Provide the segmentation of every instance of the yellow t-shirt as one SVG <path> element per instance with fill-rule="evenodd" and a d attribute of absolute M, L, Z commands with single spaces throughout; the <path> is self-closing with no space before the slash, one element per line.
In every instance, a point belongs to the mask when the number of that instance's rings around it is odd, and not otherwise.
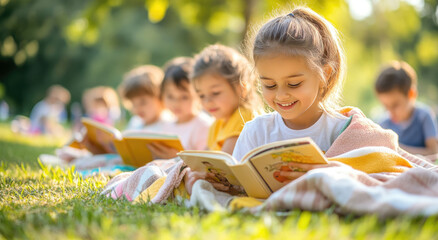
<path fill-rule="evenodd" d="M 238 108 L 232 115 L 227 122 L 221 119 L 215 121 L 212 125 L 209 130 L 208 139 L 208 148 L 211 150 L 221 150 L 225 140 L 231 137 L 239 136 L 243 128 L 244 124 L 248 121 L 252 120 L 256 115 L 250 110 L 243 108 Z"/>

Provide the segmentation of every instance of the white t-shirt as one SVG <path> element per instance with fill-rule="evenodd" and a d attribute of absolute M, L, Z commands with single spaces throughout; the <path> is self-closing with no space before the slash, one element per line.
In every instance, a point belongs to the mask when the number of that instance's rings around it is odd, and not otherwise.
<path fill-rule="evenodd" d="M 189 121 L 184 123 L 175 123 L 177 122 L 168 123 L 165 127 L 165 132 L 167 133 L 174 134 L 178 135 L 185 150 L 207 150 L 207 139 L 210 127 L 213 122 L 213 118 L 203 112 L 202 112 L 196 116 L 196 117 Z"/>
<path fill-rule="evenodd" d="M 241 160 L 242 157 L 251 150 L 265 144 L 288 139 L 306 137 L 311 137 L 312 139 L 324 152 L 328 150 L 331 145 L 340 134 L 343 129 L 348 122 L 348 118 L 340 114 L 333 116 L 326 113 L 323 113 L 317 122 L 308 128 L 300 130 L 294 130 L 286 126 L 281 116 L 278 112 L 274 112 L 259 116 L 252 120 L 246 123 L 238 139 L 234 149 L 233 155 L 237 160 Z"/>

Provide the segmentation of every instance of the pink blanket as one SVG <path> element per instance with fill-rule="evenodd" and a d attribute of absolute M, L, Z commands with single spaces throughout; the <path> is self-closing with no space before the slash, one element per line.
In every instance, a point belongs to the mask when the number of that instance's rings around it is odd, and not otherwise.
<path fill-rule="evenodd" d="M 386 147 L 392 149 L 411 162 L 419 166 L 429 168 L 435 166 L 427 161 L 414 155 L 408 153 L 399 147 L 397 134 L 390 130 L 382 129 L 380 126 L 369 119 L 357 108 L 346 107 L 340 111 L 347 117 L 352 117 L 352 121 L 344 131 L 334 142 L 331 147 L 326 153 L 327 158 L 334 157 L 339 155 L 361 147 L 378 146 Z"/>
<path fill-rule="evenodd" d="M 383 172 L 369 174 L 347 167 L 329 168 L 312 170 L 301 178 L 292 182 L 269 197 L 263 205 L 252 209 L 252 211 L 271 210 L 279 210 L 283 211 L 296 208 L 316 211 L 325 209 L 332 205 L 336 205 L 339 212 L 370 213 L 376 213 L 385 216 L 395 215 L 404 213 L 414 215 L 429 215 L 438 213 L 438 193 L 438 172 L 434 165 L 422 159 L 408 153 L 399 148 L 397 141 L 397 137 L 394 132 L 383 129 L 367 118 L 358 109 L 349 109 L 343 113 L 352 117 L 351 123 L 335 141 L 326 154 L 329 158 L 344 155 L 363 147 L 383 147 L 388 148 L 407 159 L 416 166 L 405 173 Z M 131 173 L 125 173 L 111 180 L 102 193 L 115 199 L 124 197 L 131 201 L 138 196 L 160 177 L 167 176 L 159 194 L 152 199 L 153 203 L 164 202 L 181 182 L 185 172 L 183 162 L 175 160 L 169 160 L 163 165 L 150 164 Z M 193 201 L 202 205 L 205 189 L 196 189 L 196 183 L 193 192 L 204 192 L 193 197 Z M 370 164 L 374 164 L 375 159 L 369 159 Z"/>
<path fill-rule="evenodd" d="M 370 214 L 374 214 L 382 218 L 400 215 L 421 216 L 429 216 L 438 214 L 438 168 L 427 170 L 423 168 L 413 168 L 403 173 L 399 176 L 384 183 L 379 181 L 360 171 L 345 167 L 337 167 L 333 168 L 324 168 L 313 170 L 301 178 L 287 185 L 272 195 L 260 206 L 250 209 L 253 213 L 267 210 L 282 211 L 286 211 L 294 209 L 299 209 L 313 211 L 318 211 L 326 209 L 331 206 L 336 206 L 335 211 L 341 213 Z"/>

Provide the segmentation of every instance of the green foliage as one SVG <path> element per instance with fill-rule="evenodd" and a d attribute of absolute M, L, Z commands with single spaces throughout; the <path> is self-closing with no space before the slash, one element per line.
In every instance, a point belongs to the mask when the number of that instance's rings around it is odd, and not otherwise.
<path fill-rule="evenodd" d="M 69 3 L 51 0 L 44 0 L 30 3 L 24 0 L 8 2 L 0 10 L 0 41 L 1 51 L 0 62 L 1 66 L 0 75 L 6 89 L 8 99 L 20 112 L 28 114 L 33 104 L 42 99 L 48 86 L 58 83 L 68 88 L 72 93 L 72 101 L 79 101 L 84 89 L 98 85 L 117 86 L 125 72 L 138 65 L 147 64 L 163 65 L 169 59 L 176 56 L 190 56 L 209 44 L 219 42 L 232 45 L 239 40 L 241 32 L 227 26 L 237 27 L 231 15 L 226 15 L 226 19 L 217 14 L 208 15 L 207 11 L 197 11 L 192 20 L 179 13 L 180 4 L 169 5 L 164 18 L 157 22 L 158 17 L 154 15 L 154 23 L 149 20 L 145 2 L 137 0 L 125 1 L 74 1 Z M 219 1 L 211 3 L 226 11 L 233 4 L 223 4 Z M 192 9 L 202 9 L 202 1 L 188 3 Z M 151 3 L 155 9 L 163 5 Z M 190 21 L 194 24 L 183 24 Z"/>
<path fill-rule="evenodd" d="M 347 79 L 344 93 L 346 105 L 360 106 L 366 113 L 370 113 L 373 107 L 379 104 L 374 94 L 374 82 L 381 67 L 393 60 L 402 60 L 407 62 L 416 69 L 419 81 L 419 100 L 435 107 L 438 99 L 435 94 L 438 88 L 436 80 L 438 69 L 427 64 L 438 65 L 438 59 L 436 41 L 438 34 L 437 16 L 429 10 L 438 8 L 437 2 L 427 1 L 421 13 L 405 1 L 371 1 L 373 9 L 373 14 L 362 20 L 355 20 L 350 17 L 341 21 L 344 25 L 339 29 L 345 35 L 345 48 L 347 53 L 348 67 Z"/>
<path fill-rule="evenodd" d="M 160 66 L 174 56 L 191 56 L 207 45 L 218 42 L 239 48 L 247 30 L 275 13 L 288 11 L 296 3 L 307 5 L 330 20 L 342 33 L 348 61 L 347 79 L 344 92 L 345 104 L 358 106 L 368 113 L 378 103 L 374 95 L 373 86 L 374 80 L 381 66 L 393 59 L 405 60 L 417 70 L 420 81 L 419 88 L 421 101 L 430 104 L 438 102 L 438 86 L 436 82 L 438 58 L 436 43 L 438 39 L 437 2 L 432 0 L 424 0 L 424 6 L 413 6 L 404 0 L 393 0 L 371 1 L 372 14 L 364 19 L 356 20 L 350 14 L 349 7 L 355 1 L 321 1 L 313 0 L 292 2 L 284 0 L 267 0 L 263 1 L 247 0 L 130 0 L 66 1 L 44 0 L 37 1 L 21 0 L 12 1 L 2 0 L 0 4 L 0 84 L 5 90 L 5 96 L 15 113 L 28 114 L 35 103 L 43 98 L 47 87 L 58 82 L 71 90 L 73 101 L 79 101 L 84 89 L 98 85 L 117 86 L 125 72 L 139 64 L 153 64 Z"/>

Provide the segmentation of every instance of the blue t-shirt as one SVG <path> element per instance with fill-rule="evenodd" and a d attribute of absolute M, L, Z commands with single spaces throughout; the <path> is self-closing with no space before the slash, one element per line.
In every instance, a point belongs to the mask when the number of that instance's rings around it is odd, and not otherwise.
<path fill-rule="evenodd" d="M 410 119 L 402 123 L 396 123 L 392 122 L 390 118 L 387 118 L 381 122 L 381 126 L 386 129 L 390 129 L 397 133 L 399 137 L 399 142 L 404 145 L 416 147 L 425 147 L 425 141 L 430 138 L 438 138 L 437 122 L 434 115 L 428 108 L 416 106 L 412 115 Z"/>

